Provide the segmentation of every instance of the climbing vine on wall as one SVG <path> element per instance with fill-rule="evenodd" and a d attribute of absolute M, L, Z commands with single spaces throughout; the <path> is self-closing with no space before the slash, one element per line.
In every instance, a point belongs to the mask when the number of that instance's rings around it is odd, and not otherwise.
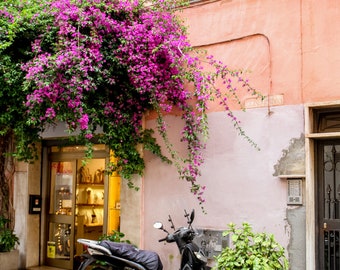
<path fill-rule="evenodd" d="M 91 145 L 94 140 L 109 146 L 114 152 L 117 162 L 108 166 L 107 171 L 117 171 L 133 186 L 131 176 L 136 173 L 142 175 L 145 164 L 137 145 L 141 145 L 147 150 L 159 156 L 163 161 L 174 164 L 178 169 L 179 177 L 189 182 L 200 203 L 204 201 L 202 194 L 204 189 L 199 183 L 200 167 L 204 161 L 202 154 L 208 134 L 207 110 L 210 100 L 219 100 L 239 133 L 247 138 L 229 106 L 229 98 L 238 99 L 238 86 L 253 94 L 257 94 L 240 72 L 231 70 L 212 56 L 197 52 L 189 43 L 184 25 L 177 14 L 186 2 L 167 1 L 89 0 L 60 0 L 43 2 L 10 0 L 0 4 L 0 106 L 5 109 L 0 113 L 1 135 L 13 130 L 17 146 L 14 156 L 20 159 L 31 160 L 36 155 L 34 144 L 45 129 L 60 122 L 66 123 L 66 129 L 77 142 L 88 146 L 87 156 L 91 158 Z M 167 135 L 167 124 L 163 115 L 180 112 L 183 123 L 181 139 L 187 146 L 187 153 L 178 153 Z M 157 129 L 144 129 L 143 117 L 149 110 L 157 113 Z M 166 148 L 162 150 L 153 133 L 158 132 L 164 140 Z M 218 79 L 223 88 L 215 87 Z M 98 127 L 103 131 L 98 134 Z M 209 67 L 207 72 L 203 65 Z"/>

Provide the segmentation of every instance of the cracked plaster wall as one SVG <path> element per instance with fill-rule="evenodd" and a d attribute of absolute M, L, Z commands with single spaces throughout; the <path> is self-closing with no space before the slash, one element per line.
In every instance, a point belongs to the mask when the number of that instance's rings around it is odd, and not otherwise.
<path fill-rule="evenodd" d="M 305 238 L 306 232 L 306 221 L 305 223 L 306 210 L 305 206 L 299 206 L 295 207 L 291 207 L 287 208 L 287 221 L 290 226 L 290 240 L 288 248 L 290 267 L 291 270 L 297 270 L 306 269 L 306 236 Z"/>
<path fill-rule="evenodd" d="M 273 176 L 286 175 L 305 175 L 305 145 L 304 140 L 305 142 L 304 133 L 299 138 L 295 138 L 291 139 L 290 144 L 288 148 L 282 151 L 282 156 L 278 162 L 274 167 L 275 172 L 274 172 Z"/>
<path fill-rule="evenodd" d="M 288 252 L 291 270 L 297 270 L 306 269 L 306 208 L 304 204 L 300 206 L 287 206 L 287 223 L 289 234 L 290 234 L 288 248 Z M 305 142 L 304 133 L 298 138 L 292 138 L 288 147 L 282 151 L 282 156 L 274 167 L 274 176 L 287 175 L 305 175 Z M 303 181 L 303 187 L 302 194 L 305 194 L 305 181 Z M 281 181 L 286 181 L 285 179 Z"/>

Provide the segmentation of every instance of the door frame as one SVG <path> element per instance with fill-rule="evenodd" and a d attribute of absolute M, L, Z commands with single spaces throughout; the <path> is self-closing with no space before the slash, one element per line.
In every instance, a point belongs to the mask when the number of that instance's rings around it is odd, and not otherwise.
<path fill-rule="evenodd" d="M 313 270 L 318 269 L 319 262 L 318 245 L 317 247 L 318 237 L 318 228 L 317 224 L 318 220 L 317 213 L 317 209 L 318 205 L 316 199 L 317 199 L 316 184 L 317 175 L 316 166 L 316 155 L 315 157 L 317 141 L 327 139 L 340 139 L 340 132 L 318 133 L 315 128 L 316 111 L 321 109 L 336 108 L 340 108 L 340 100 L 336 101 L 309 103 L 305 104 L 305 149 L 306 185 L 306 270 Z"/>

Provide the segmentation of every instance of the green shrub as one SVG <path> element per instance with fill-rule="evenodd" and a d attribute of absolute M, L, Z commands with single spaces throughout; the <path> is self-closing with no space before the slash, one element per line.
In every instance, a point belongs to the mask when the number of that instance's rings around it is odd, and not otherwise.
<path fill-rule="evenodd" d="M 227 226 L 230 228 L 223 232 L 223 236 L 230 235 L 232 243 L 231 247 L 224 248 L 220 254 L 215 257 L 216 263 L 214 270 L 234 270 L 238 269 L 247 270 L 247 269 L 254 270 L 273 270 L 277 269 L 284 270 L 289 270 L 289 264 L 285 254 L 285 250 L 281 245 L 277 243 L 272 234 L 262 233 L 254 233 L 250 224 L 244 222 L 241 228 L 237 228 L 235 224 L 231 223 Z"/>
<path fill-rule="evenodd" d="M 8 224 L 10 223 L 10 220 L 2 216 L 0 216 L 0 252 L 8 252 L 14 249 L 15 245 L 18 244 L 19 244 L 19 238 L 14 234 L 13 230 L 12 230 L 8 228 Z"/>
<path fill-rule="evenodd" d="M 130 244 L 132 243 L 129 240 L 121 239 L 125 237 L 125 234 L 121 232 L 114 230 L 112 230 L 112 233 L 107 235 L 106 234 L 101 236 L 99 239 L 100 241 L 104 240 L 108 240 L 114 242 L 124 242 Z"/>

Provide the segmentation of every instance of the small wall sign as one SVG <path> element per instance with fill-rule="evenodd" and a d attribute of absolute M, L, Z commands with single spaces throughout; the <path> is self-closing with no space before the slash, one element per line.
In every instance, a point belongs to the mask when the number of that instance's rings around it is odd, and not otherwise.
<path fill-rule="evenodd" d="M 39 195 L 29 195 L 29 214 L 40 214 L 41 212 L 41 196 Z"/>

